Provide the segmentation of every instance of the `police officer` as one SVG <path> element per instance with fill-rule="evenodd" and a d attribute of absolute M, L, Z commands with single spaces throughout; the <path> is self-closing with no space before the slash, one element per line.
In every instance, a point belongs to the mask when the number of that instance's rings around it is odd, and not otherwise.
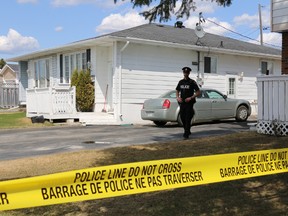
<path fill-rule="evenodd" d="M 200 95 L 200 90 L 195 80 L 194 80 L 188 77 L 191 71 L 191 67 L 183 67 L 182 69 L 184 77 L 184 78 L 179 81 L 177 86 L 176 89 L 176 94 L 178 103 L 180 107 L 180 117 L 183 124 L 184 131 L 183 135 L 184 139 L 188 139 L 191 133 L 190 128 L 191 130 L 191 121 L 194 115 L 194 111 L 193 107 L 196 101 L 196 97 Z"/>

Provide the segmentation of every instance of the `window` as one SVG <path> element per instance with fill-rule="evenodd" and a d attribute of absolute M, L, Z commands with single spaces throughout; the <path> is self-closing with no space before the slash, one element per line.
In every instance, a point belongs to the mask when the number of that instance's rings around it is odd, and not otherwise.
<path fill-rule="evenodd" d="M 207 90 L 206 92 L 209 98 L 212 99 L 223 99 L 223 95 L 216 91 L 212 90 Z"/>
<path fill-rule="evenodd" d="M 50 60 L 48 59 L 41 59 L 34 62 L 35 75 L 34 76 L 35 82 L 35 87 L 43 88 L 51 86 L 50 85 Z"/>
<path fill-rule="evenodd" d="M 260 64 L 261 68 L 261 74 L 267 75 L 272 74 L 273 74 L 273 63 L 271 62 L 265 61 L 261 61 L 261 66 Z"/>
<path fill-rule="evenodd" d="M 217 58 L 215 57 L 204 57 L 204 73 L 217 73 Z"/>
<path fill-rule="evenodd" d="M 86 51 L 82 52 L 70 54 L 64 55 L 59 57 L 64 59 L 62 60 L 61 60 L 63 65 L 60 64 L 61 70 L 60 68 L 60 79 L 61 83 L 70 83 L 72 74 L 74 70 L 86 70 L 87 68 L 87 56 Z M 62 69 L 63 72 L 61 72 Z"/>
<path fill-rule="evenodd" d="M 235 78 L 229 78 L 228 83 L 229 81 L 229 84 L 228 95 L 235 95 L 235 80 L 236 82 Z"/>

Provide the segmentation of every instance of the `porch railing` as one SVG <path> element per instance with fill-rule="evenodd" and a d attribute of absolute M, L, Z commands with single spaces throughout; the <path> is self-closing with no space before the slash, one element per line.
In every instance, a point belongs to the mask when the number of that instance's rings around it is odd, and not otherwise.
<path fill-rule="evenodd" d="M 274 135 L 284 135 L 284 136 L 288 135 L 288 75 L 282 75 L 278 76 L 265 76 L 257 77 L 258 102 L 258 114 L 257 132 L 260 133 Z"/>
<path fill-rule="evenodd" d="M 47 119 L 67 118 L 72 117 L 77 114 L 76 107 L 76 94 L 75 87 L 70 87 L 56 87 L 42 88 L 28 89 L 26 90 L 27 112 L 27 117 L 30 117 L 42 115 Z"/>

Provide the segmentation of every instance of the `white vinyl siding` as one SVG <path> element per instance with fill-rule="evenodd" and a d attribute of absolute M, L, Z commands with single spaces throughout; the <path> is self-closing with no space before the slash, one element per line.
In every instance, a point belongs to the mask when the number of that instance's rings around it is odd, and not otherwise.
<path fill-rule="evenodd" d="M 122 54 L 122 102 L 126 104 L 133 103 L 140 104 L 146 99 L 156 97 L 171 89 L 175 89 L 179 80 L 183 78 L 182 67 L 184 66 L 188 66 L 192 68 L 192 72 L 190 73 L 190 77 L 195 79 L 197 75 L 197 67 L 191 65 L 191 59 L 197 59 L 197 54 L 195 51 L 172 48 L 168 48 L 130 44 Z M 118 84 L 118 80 L 116 78 L 114 87 Z"/>

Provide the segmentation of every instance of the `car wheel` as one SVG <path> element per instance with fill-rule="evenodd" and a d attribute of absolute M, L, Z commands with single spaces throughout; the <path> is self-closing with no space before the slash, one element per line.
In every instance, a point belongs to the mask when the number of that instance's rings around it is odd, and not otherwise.
<path fill-rule="evenodd" d="M 246 121 L 248 117 L 248 110 L 245 106 L 241 105 L 243 106 L 238 107 L 236 115 L 236 120 L 239 121 Z"/>
<path fill-rule="evenodd" d="M 163 121 L 153 121 L 154 124 L 160 127 L 166 125 L 167 122 Z"/>

